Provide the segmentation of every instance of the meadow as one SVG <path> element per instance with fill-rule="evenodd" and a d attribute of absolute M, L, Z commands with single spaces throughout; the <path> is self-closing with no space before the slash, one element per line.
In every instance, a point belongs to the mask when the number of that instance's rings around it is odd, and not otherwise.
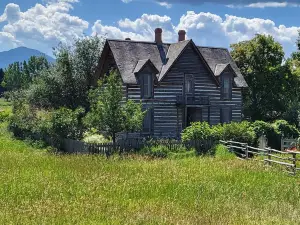
<path fill-rule="evenodd" d="M 114 158 L 108 160 L 100 156 L 78 155 L 55 155 L 44 149 L 37 149 L 23 141 L 14 139 L 6 130 L 5 124 L 1 124 L 0 137 L 0 224 L 298 224 L 300 220 L 300 182 L 299 177 L 293 177 L 273 168 L 269 168 L 256 162 L 239 160 L 226 154 L 210 157 L 179 159 L 150 160 L 138 157 Z"/>

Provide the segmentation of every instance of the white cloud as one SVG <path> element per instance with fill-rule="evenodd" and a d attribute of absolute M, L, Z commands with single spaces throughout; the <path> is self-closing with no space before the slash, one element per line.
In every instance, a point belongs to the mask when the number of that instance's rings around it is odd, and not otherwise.
<path fill-rule="evenodd" d="M 133 1 L 134 0 L 120 0 L 125 3 L 129 3 Z"/>
<path fill-rule="evenodd" d="M 173 5 L 167 2 L 157 2 L 160 6 L 167 7 L 165 8 L 170 9 L 172 6 Z"/>
<path fill-rule="evenodd" d="M 257 2 L 253 3 L 244 5 L 236 4 L 238 5 L 232 5 L 234 4 L 227 5 L 227 7 L 234 8 L 241 8 L 245 7 L 250 8 L 262 8 L 260 9 L 267 8 L 275 8 L 292 7 L 299 7 L 300 5 L 300 4 L 287 2 Z"/>
<path fill-rule="evenodd" d="M 257 34 L 262 34 L 271 35 L 284 46 L 287 53 L 289 53 L 295 49 L 295 42 L 298 36 L 298 31 L 300 27 L 287 27 L 283 25 L 276 26 L 276 25 L 272 20 L 268 20 L 257 18 L 250 19 L 246 18 L 229 15 L 225 15 L 225 19 L 223 19 L 217 15 L 209 13 L 196 13 L 191 11 L 181 17 L 178 28 L 185 29 L 190 37 L 196 40 L 199 44 L 206 45 L 212 45 L 214 46 L 219 45 L 227 47 L 232 43 L 251 39 Z"/>
<path fill-rule="evenodd" d="M 292 51 L 296 49 L 295 43 L 300 27 L 280 25 L 276 24 L 271 20 L 256 18 L 246 18 L 229 15 L 222 16 L 211 13 L 188 11 L 180 19 L 179 24 L 174 24 L 172 19 L 168 16 L 144 14 L 140 17 L 134 20 L 126 18 L 118 21 L 116 25 L 103 24 L 102 20 L 97 20 L 93 25 L 92 30 L 92 34 L 104 35 L 110 38 L 124 39 L 129 37 L 133 40 L 148 41 L 154 41 L 154 29 L 160 26 L 163 30 L 163 42 L 176 42 L 178 30 L 183 29 L 187 31 L 187 38 L 191 38 L 199 45 L 229 47 L 230 44 L 253 38 L 258 33 L 271 35 L 282 44 L 288 54 Z M 73 38 L 82 36 L 89 26 L 87 21 L 75 16 L 70 16 L 70 11 L 73 7 L 72 3 L 79 1 L 77 0 L 49 0 L 44 5 L 38 4 L 26 11 L 22 11 L 18 5 L 12 3 L 7 5 L 2 15 L 0 15 L 0 21 L 6 23 L 0 32 L 0 51 L 22 45 L 40 50 L 51 55 L 52 47 L 61 42 L 69 43 Z"/>
<path fill-rule="evenodd" d="M 163 37 L 165 42 L 169 42 L 173 41 L 176 37 L 174 30 L 175 28 L 172 23 L 170 17 L 166 16 L 153 15 L 143 14 L 141 17 L 133 21 L 129 19 L 120 20 L 117 27 L 113 26 L 106 26 L 102 24 L 100 20 L 96 21 L 92 29 L 94 34 L 105 35 L 109 37 L 122 39 L 129 38 L 136 40 L 153 41 L 154 37 L 154 32 L 155 28 L 160 27 L 163 29 Z"/>
<path fill-rule="evenodd" d="M 22 43 L 15 39 L 15 37 L 9 33 L 4 32 L 0 32 L 0 51 L 5 51 L 16 47 L 22 44 Z"/>
<path fill-rule="evenodd" d="M 163 38 L 164 42 L 175 42 L 177 39 L 177 34 L 178 30 L 183 29 L 187 31 L 187 38 L 191 38 L 199 45 L 229 47 L 230 43 L 235 43 L 253 38 L 257 34 L 262 34 L 271 35 L 284 46 L 285 49 L 288 54 L 292 51 L 296 49 L 295 42 L 298 36 L 298 30 L 300 27 L 287 27 L 283 25 L 276 25 L 272 20 L 268 20 L 257 18 L 250 19 L 226 14 L 224 18 L 216 14 L 200 12 L 199 14 L 192 11 L 189 11 L 181 17 L 179 22 L 177 25 L 173 25 L 171 18 L 167 16 L 151 15 L 145 14 L 135 20 L 126 19 L 120 20 L 116 26 L 108 26 L 99 21 L 94 24 L 93 29 L 94 34 L 105 35 L 110 38 L 124 39 L 129 37 L 134 40 L 154 41 L 154 30 L 157 26 L 163 28 Z"/>
<path fill-rule="evenodd" d="M 2 27 L 2 32 L 11 35 L 16 41 L 17 45 L 24 45 L 30 48 L 35 48 L 48 54 L 52 54 L 52 47 L 54 47 L 60 42 L 67 43 L 74 38 L 82 36 L 84 31 L 88 28 L 88 22 L 78 17 L 69 15 L 69 12 L 73 7 L 71 3 L 77 2 L 77 0 L 52 0 L 44 5 L 38 4 L 24 12 L 21 11 L 18 5 L 11 3 L 7 5 L 3 13 L 0 17 L 0 21 L 8 23 Z"/>

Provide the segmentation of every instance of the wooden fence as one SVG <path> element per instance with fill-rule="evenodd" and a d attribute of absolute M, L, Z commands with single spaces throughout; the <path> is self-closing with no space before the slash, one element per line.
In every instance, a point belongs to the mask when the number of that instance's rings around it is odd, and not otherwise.
<path fill-rule="evenodd" d="M 64 152 L 69 153 L 99 154 L 108 155 L 114 152 L 120 153 L 129 152 L 134 152 L 139 150 L 145 147 L 152 147 L 152 146 L 156 147 L 162 145 L 167 147 L 171 151 L 176 152 L 180 148 L 185 147 L 189 149 L 194 147 L 199 154 L 203 154 L 207 152 L 214 146 L 215 142 L 214 140 L 196 141 L 183 142 L 179 140 L 167 139 L 154 139 L 150 140 L 140 139 L 128 139 L 119 141 L 115 144 L 111 143 L 95 144 L 90 144 L 79 141 L 72 140 L 68 139 L 64 139 L 62 145 Z"/>
<path fill-rule="evenodd" d="M 300 161 L 297 156 L 300 155 L 300 153 L 298 152 L 286 151 L 281 151 L 269 148 L 262 149 L 253 147 L 245 143 L 236 142 L 232 141 L 219 141 L 227 147 L 230 152 L 234 153 L 238 156 L 245 159 L 251 159 L 258 156 L 258 159 L 263 161 L 264 162 L 269 165 L 275 164 L 283 166 L 288 169 L 287 172 L 295 176 L 298 170 L 299 172 L 300 168 L 297 168 L 297 162 Z"/>

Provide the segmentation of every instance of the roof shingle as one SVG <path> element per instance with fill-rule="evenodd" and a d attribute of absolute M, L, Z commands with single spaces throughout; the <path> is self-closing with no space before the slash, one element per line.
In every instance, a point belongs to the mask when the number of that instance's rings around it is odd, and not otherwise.
<path fill-rule="evenodd" d="M 144 42 L 120 40 L 107 40 L 107 41 L 115 59 L 117 66 L 121 74 L 124 83 L 131 84 L 137 84 L 135 73 L 139 70 L 150 60 L 154 67 L 160 72 L 157 76 L 160 82 L 185 48 L 193 40 L 184 41 L 172 44 L 165 44 L 159 45 L 154 42 Z M 219 76 L 223 67 L 229 64 L 237 75 L 234 80 L 237 87 L 249 87 L 236 64 L 230 55 L 229 51 L 223 48 L 201 47 L 197 47 L 210 68 L 214 73 L 215 76 Z"/>

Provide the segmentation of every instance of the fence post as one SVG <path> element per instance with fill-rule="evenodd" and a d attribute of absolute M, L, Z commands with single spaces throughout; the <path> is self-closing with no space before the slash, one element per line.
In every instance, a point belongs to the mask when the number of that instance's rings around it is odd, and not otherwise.
<path fill-rule="evenodd" d="M 297 168 L 296 163 L 297 165 L 297 154 L 296 153 L 292 153 L 293 157 L 293 162 L 294 166 L 293 169 L 294 175 L 296 175 Z"/>
<path fill-rule="evenodd" d="M 244 146 L 246 158 L 248 161 L 249 156 L 248 149 L 248 145 L 246 144 L 244 144 Z"/>
<path fill-rule="evenodd" d="M 271 154 L 272 152 L 270 148 L 268 148 L 268 160 L 271 160 Z M 271 165 L 271 161 L 268 161 L 268 164 Z"/>

